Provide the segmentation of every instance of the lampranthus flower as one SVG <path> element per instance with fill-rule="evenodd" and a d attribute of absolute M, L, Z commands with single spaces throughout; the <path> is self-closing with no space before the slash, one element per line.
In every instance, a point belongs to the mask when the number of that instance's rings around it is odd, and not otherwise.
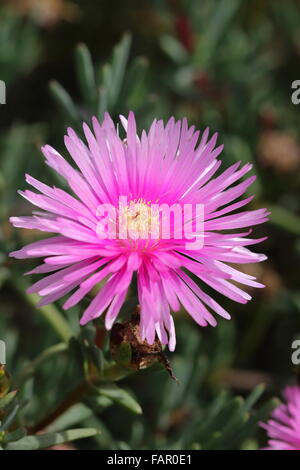
<path fill-rule="evenodd" d="M 259 423 L 265 429 L 269 438 L 267 450 L 300 450 L 300 386 L 287 386 L 283 393 L 286 403 L 280 405 L 272 412 L 271 419 L 266 423 Z"/>
<path fill-rule="evenodd" d="M 83 325 L 106 312 L 105 321 L 107 329 L 111 328 L 126 297 L 127 292 L 136 271 L 140 316 L 140 337 L 152 345 L 157 335 L 162 344 L 168 344 L 170 350 L 174 350 L 176 341 L 174 323 L 170 311 L 178 311 L 182 305 L 200 326 L 217 325 L 211 311 L 227 319 L 231 316 L 209 295 L 201 287 L 206 284 L 228 298 L 243 304 L 252 298 L 232 281 L 256 287 L 265 287 L 255 281 L 255 277 L 242 273 L 226 263 L 252 263 L 264 260 L 266 256 L 252 252 L 246 247 L 263 240 L 247 238 L 251 230 L 233 234 L 231 229 L 241 229 L 266 222 L 268 214 L 265 209 L 235 212 L 249 202 L 252 197 L 237 201 L 254 181 L 255 175 L 236 183 L 253 168 L 250 164 L 235 163 L 218 176 L 214 176 L 222 163 L 218 158 L 224 146 L 216 146 L 217 132 L 209 140 L 209 130 L 205 129 L 199 141 L 200 132 L 188 127 L 187 120 L 177 121 L 172 117 L 165 126 L 162 121 L 154 120 L 148 133 L 144 131 L 138 138 L 134 114 L 130 111 L 128 120 L 121 116 L 121 120 L 127 137 L 123 140 L 108 113 L 101 124 L 93 117 L 93 131 L 84 123 L 83 128 L 88 146 L 69 128 L 64 143 L 78 168 L 71 166 L 58 152 L 48 145 L 42 148 L 47 164 L 66 180 L 73 194 L 45 184 L 28 175 L 25 180 L 40 193 L 27 190 L 19 193 L 43 211 L 30 216 L 10 218 L 14 226 L 56 233 L 60 235 L 32 243 L 10 255 L 16 258 L 44 257 L 43 264 L 34 269 L 30 274 L 52 273 L 29 288 L 29 293 L 37 293 L 43 297 L 39 305 L 46 305 L 74 291 L 64 304 L 65 310 L 76 305 L 101 281 L 107 280 L 84 312 L 80 322 Z M 192 244 L 190 234 L 179 232 L 173 218 L 169 218 L 169 234 L 163 233 L 164 216 L 173 205 L 183 210 L 196 205 L 202 208 L 202 212 L 187 211 L 191 219 L 184 221 L 184 230 L 189 224 L 194 238 Z M 103 236 L 103 206 L 114 209 L 126 225 L 126 237 L 120 225 L 113 221 L 114 236 Z M 162 212 L 149 210 L 154 203 L 163 207 Z M 202 218 L 201 231 L 196 223 Z"/>

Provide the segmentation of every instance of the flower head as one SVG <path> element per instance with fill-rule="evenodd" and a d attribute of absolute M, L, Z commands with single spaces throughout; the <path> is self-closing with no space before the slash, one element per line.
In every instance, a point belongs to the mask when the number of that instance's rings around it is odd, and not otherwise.
<path fill-rule="evenodd" d="M 157 335 L 162 344 L 169 344 L 170 351 L 175 349 L 175 332 L 173 318 L 170 311 L 178 311 L 182 305 L 200 326 L 217 325 L 212 312 L 228 319 L 230 315 L 201 288 L 206 284 L 228 298 L 243 304 L 252 298 L 232 281 L 256 287 L 264 287 L 253 278 L 226 263 L 251 263 L 264 260 L 266 256 L 252 252 L 246 247 L 262 240 L 248 238 L 251 229 L 233 234 L 231 229 L 241 229 L 266 222 L 268 214 L 265 209 L 238 211 L 253 198 L 239 199 L 255 179 L 253 175 L 239 182 L 251 169 L 251 165 L 235 163 L 218 176 L 214 176 L 222 163 L 218 158 L 224 146 L 216 147 L 217 133 L 209 139 L 209 129 L 205 130 L 199 138 L 200 132 L 188 127 L 187 120 L 177 121 L 172 117 L 165 126 L 162 121 L 154 120 L 149 131 L 137 136 L 134 114 L 129 112 L 128 122 L 123 116 L 121 120 L 127 136 L 123 140 L 110 117 L 107 113 L 102 124 L 93 118 L 93 133 L 85 123 L 83 127 L 87 145 L 69 128 L 65 144 L 77 168 L 69 164 L 58 152 L 48 145 L 42 148 L 47 164 L 66 180 L 72 193 L 45 184 L 26 174 L 26 181 L 40 193 L 28 190 L 19 193 L 42 211 L 29 216 L 10 218 L 14 226 L 54 233 L 59 235 L 33 243 L 10 255 L 19 258 L 43 257 L 43 263 L 29 273 L 48 274 L 28 289 L 43 297 L 39 305 L 45 305 L 71 293 L 63 307 L 67 309 L 77 304 L 101 281 L 107 280 L 84 312 L 81 321 L 82 325 L 98 317 L 106 311 L 105 319 L 106 327 L 111 328 L 124 301 L 134 273 L 136 273 L 140 313 L 140 330 L 142 338 L 152 345 Z"/>
<path fill-rule="evenodd" d="M 300 386 L 290 386 L 285 388 L 285 389 L 283 394 L 287 404 L 282 404 L 273 411 L 270 420 L 266 423 L 259 423 L 267 432 L 269 438 L 267 450 L 300 450 Z"/>

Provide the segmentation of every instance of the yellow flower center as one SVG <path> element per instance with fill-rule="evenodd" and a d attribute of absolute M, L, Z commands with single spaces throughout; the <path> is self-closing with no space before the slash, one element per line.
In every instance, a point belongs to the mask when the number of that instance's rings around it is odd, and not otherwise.
<path fill-rule="evenodd" d="M 151 202 L 147 202 L 143 199 L 129 201 L 131 202 L 125 206 L 122 206 L 119 215 L 119 231 L 123 234 L 127 234 L 128 238 L 135 240 L 140 239 L 147 239 L 151 238 L 155 239 L 159 238 L 160 230 L 160 223 L 159 212 L 155 207 L 151 207 Z"/>

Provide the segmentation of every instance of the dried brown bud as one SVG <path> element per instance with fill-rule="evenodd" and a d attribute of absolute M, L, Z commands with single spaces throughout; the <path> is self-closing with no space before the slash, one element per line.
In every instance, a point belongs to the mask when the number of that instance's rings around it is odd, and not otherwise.
<path fill-rule="evenodd" d="M 124 323 L 116 323 L 113 327 L 111 332 L 110 347 L 112 358 L 121 366 L 136 370 L 144 369 L 156 362 L 162 363 L 172 378 L 177 380 L 168 361 L 163 352 L 161 343 L 157 337 L 152 345 L 149 345 L 146 340 L 142 340 L 140 336 L 140 329 L 139 325 L 140 321 L 139 310 L 139 305 L 132 316 L 131 320 Z"/>

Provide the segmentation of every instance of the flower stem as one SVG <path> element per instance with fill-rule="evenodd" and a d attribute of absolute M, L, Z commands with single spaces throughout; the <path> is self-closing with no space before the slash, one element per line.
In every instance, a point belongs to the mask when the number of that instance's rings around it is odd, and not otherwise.
<path fill-rule="evenodd" d="M 39 422 L 32 428 L 29 429 L 30 434 L 34 434 L 46 428 L 72 406 L 80 401 L 83 395 L 89 388 L 89 383 L 84 379 L 61 403 L 55 410 Z"/>

